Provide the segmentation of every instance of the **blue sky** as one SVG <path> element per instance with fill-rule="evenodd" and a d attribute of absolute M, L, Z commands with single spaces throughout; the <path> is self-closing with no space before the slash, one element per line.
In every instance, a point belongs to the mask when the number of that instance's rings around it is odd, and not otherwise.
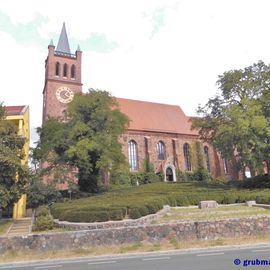
<path fill-rule="evenodd" d="M 65 20 L 72 52 L 74 52 L 79 44 L 83 52 L 82 76 L 84 93 L 89 88 L 97 88 L 106 90 L 119 97 L 180 105 L 187 115 L 194 115 L 199 103 L 204 103 L 217 92 L 216 82 L 219 75 L 226 71 L 251 65 L 259 60 L 270 63 L 270 37 L 269 33 L 270 19 L 269 13 L 270 7 L 270 0 L 146 0 L 114 0 L 40 1 L 32 0 L 18 1 L 12 0 L 6 1 L 0 0 L 0 45 L 1 51 L 0 78 L 0 100 L 7 105 L 18 105 L 25 104 L 30 106 L 32 131 L 41 124 L 42 102 L 42 93 L 44 82 L 44 64 L 47 54 L 47 47 L 51 39 L 57 44 L 62 25 Z M 32 141 L 36 139 L 33 132 Z"/>

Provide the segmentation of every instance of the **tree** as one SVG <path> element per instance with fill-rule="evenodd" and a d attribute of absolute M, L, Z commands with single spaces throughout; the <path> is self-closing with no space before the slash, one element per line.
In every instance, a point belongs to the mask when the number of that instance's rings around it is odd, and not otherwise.
<path fill-rule="evenodd" d="M 122 153 L 121 145 L 118 141 L 119 136 L 124 132 L 128 124 L 128 118 L 118 110 L 116 101 L 108 92 L 91 89 L 88 94 L 83 95 L 79 94 L 75 96 L 73 101 L 69 104 L 66 117 L 67 121 L 61 121 L 58 119 L 49 119 L 38 131 L 40 135 L 40 140 L 35 151 L 36 158 L 48 161 L 54 167 L 61 165 L 76 167 L 78 170 L 78 183 L 82 191 L 96 192 L 98 187 L 98 181 L 103 174 L 104 185 L 108 187 L 108 173 L 115 167 L 124 162 L 124 156 Z"/>
<path fill-rule="evenodd" d="M 266 95 L 269 102 L 270 78 L 270 68 L 261 61 L 243 69 L 229 71 L 220 76 L 217 82 L 219 91 L 215 97 L 210 99 L 204 106 L 199 106 L 197 111 L 200 117 L 193 119 L 193 127 L 198 128 L 200 136 L 203 140 L 208 141 L 213 144 L 220 153 L 222 157 L 232 161 L 237 171 L 242 170 L 243 174 L 247 165 L 250 169 L 252 174 L 261 169 L 263 160 L 269 162 L 269 158 L 266 154 L 269 148 L 270 130 L 269 103 L 266 103 Z"/>
<path fill-rule="evenodd" d="M 27 191 L 27 206 L 30 208 L 36 208 L 39 206 L 49 204 L 55 202 L 61 198 L 61 194 L 57 189 L 55 185 L 55 183 L 50 183 L 46 184 L 37 177 L 36 176 L 38 175 L 32 175 L 30 178 L 29 188 Z"/>
<path fill-rule="evenodd" d="M 25 192 L 28 174 L 28 170 L 27 166 L 22 164 L 22 161 L 24 157 L 24 150 L 25 138 L 20 135 L 18 135 L 16 126 L 12 122 L 5 120 L 5 110 L 2 103 L 0 103 L 0 169 L 0 208 L 4 208 L 9 205 L 12 205 L 15 201 L 16 203 L 24 192 Z"/>

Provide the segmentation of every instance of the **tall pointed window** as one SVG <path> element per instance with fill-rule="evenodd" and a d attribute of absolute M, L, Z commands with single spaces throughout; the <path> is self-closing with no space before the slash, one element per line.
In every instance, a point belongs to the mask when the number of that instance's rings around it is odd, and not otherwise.
<path fill-rule="evenodd" d="M 75 79 L 75 77 L 76 69 L 74 63 L 71 67 L 71 78 L 74 79 Z"/>
<path fill-rule="evenodd" d="M 188 143 L 185 143 L 183 147 L 184 156 L 185 164 L 185 168 L 187 171 L 191 171 L 190 153 L 190 147 Z"/>
<path fill-rule="evenodd" d="M 226 158 L 224 158 L 223 161 L 224 169 L 224 173 L 227 174 L 228 174 L 228 162 Z"/>
<path fill-rule="evenodd" d="M 210 172 L 210 161 L 209 154 L 209 150 L 207 146 L 204 146 L 204 152 L 206 164 L 208 172 Z"/>
<path fill-rule="evenodd" d="M 157 148 L 158 160 L 165 160 L 166 153 L 165 152 L 165 144 L 161 141 L 159 141 L 157 145 Z"/>
<path fill-rule="evenodd" d="M 137 171 L 138 169 L 138 157 L 137 144 L 134 140 L 130 140 L 128 143 L 128 152 L 129 162 L 130 170 L 133 171 Z"/>
<path fill-rule="evenodd" d="M 65 62 L 63 69 L 63 77 L 67 77 L 68 67 L 66 63 Z"/>
<path fill-rule="evenodd" d="M 58 61 L 55 66 L 55 74 L 56 76 L 60 76 L 60 64 Z"/>

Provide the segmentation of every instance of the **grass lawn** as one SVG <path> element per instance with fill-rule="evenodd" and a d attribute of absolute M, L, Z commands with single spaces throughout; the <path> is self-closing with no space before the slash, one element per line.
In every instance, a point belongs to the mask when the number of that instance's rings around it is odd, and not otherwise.
<path fill-rule="evenodd" d="M 270 203 L 270 189 L 243 189 L 222 185 L 210 184 L 199 182 L 188 182 L 166 183 L 162 182 L 121 189 L 113 190 L 102 194 L 80 199 L 54 204 L 51 210 L 54 217 L 63 220 L 79 222 L 88 222 L 114 220 L 120 220 L 126 217 L 133 218 L 137 218 L 156 212 L 161 209 L 163 205 L 180 206 L 197 205 L 202 200 L 215 200 L 220 204 L 225 204 L 239 202 L 244 202 L 248 200 L 255 200 L 260 203 Z"/>
<path fill-rule="evenodd" d="M 242 206 L 220 206 L 217 208 L 208 208 L 204 209 L 194 208 L 179 208 L 173 209 L 155 222 L 159 224 L 161 223 L 165 223 L 179 221 L 188 221 L 195 220 L 193 221 L 205 220 L 229 218 L 248 217 L 258 215 L 270 215 L 270 209 L 261 208 L 257 207 L 249 207 L 244 205 Z"/>
<path fill-rule="evenodd" d="M 6 233 L 12 223 L 12 221 L 10 220 L 0 220 L 0 236 Z"/>

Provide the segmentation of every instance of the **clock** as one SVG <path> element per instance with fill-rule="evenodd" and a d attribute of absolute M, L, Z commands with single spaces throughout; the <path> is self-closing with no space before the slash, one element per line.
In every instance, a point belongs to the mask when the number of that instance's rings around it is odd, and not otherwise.
<path fill-rule="evenodd" d="M 56 91 L 56 98 L 62 103 L 68 103 L 72 101 L 74 97 L 74 93 L 73 92 L 70 88 L 63 86 L 61 87 L 59 87 Z"/>

